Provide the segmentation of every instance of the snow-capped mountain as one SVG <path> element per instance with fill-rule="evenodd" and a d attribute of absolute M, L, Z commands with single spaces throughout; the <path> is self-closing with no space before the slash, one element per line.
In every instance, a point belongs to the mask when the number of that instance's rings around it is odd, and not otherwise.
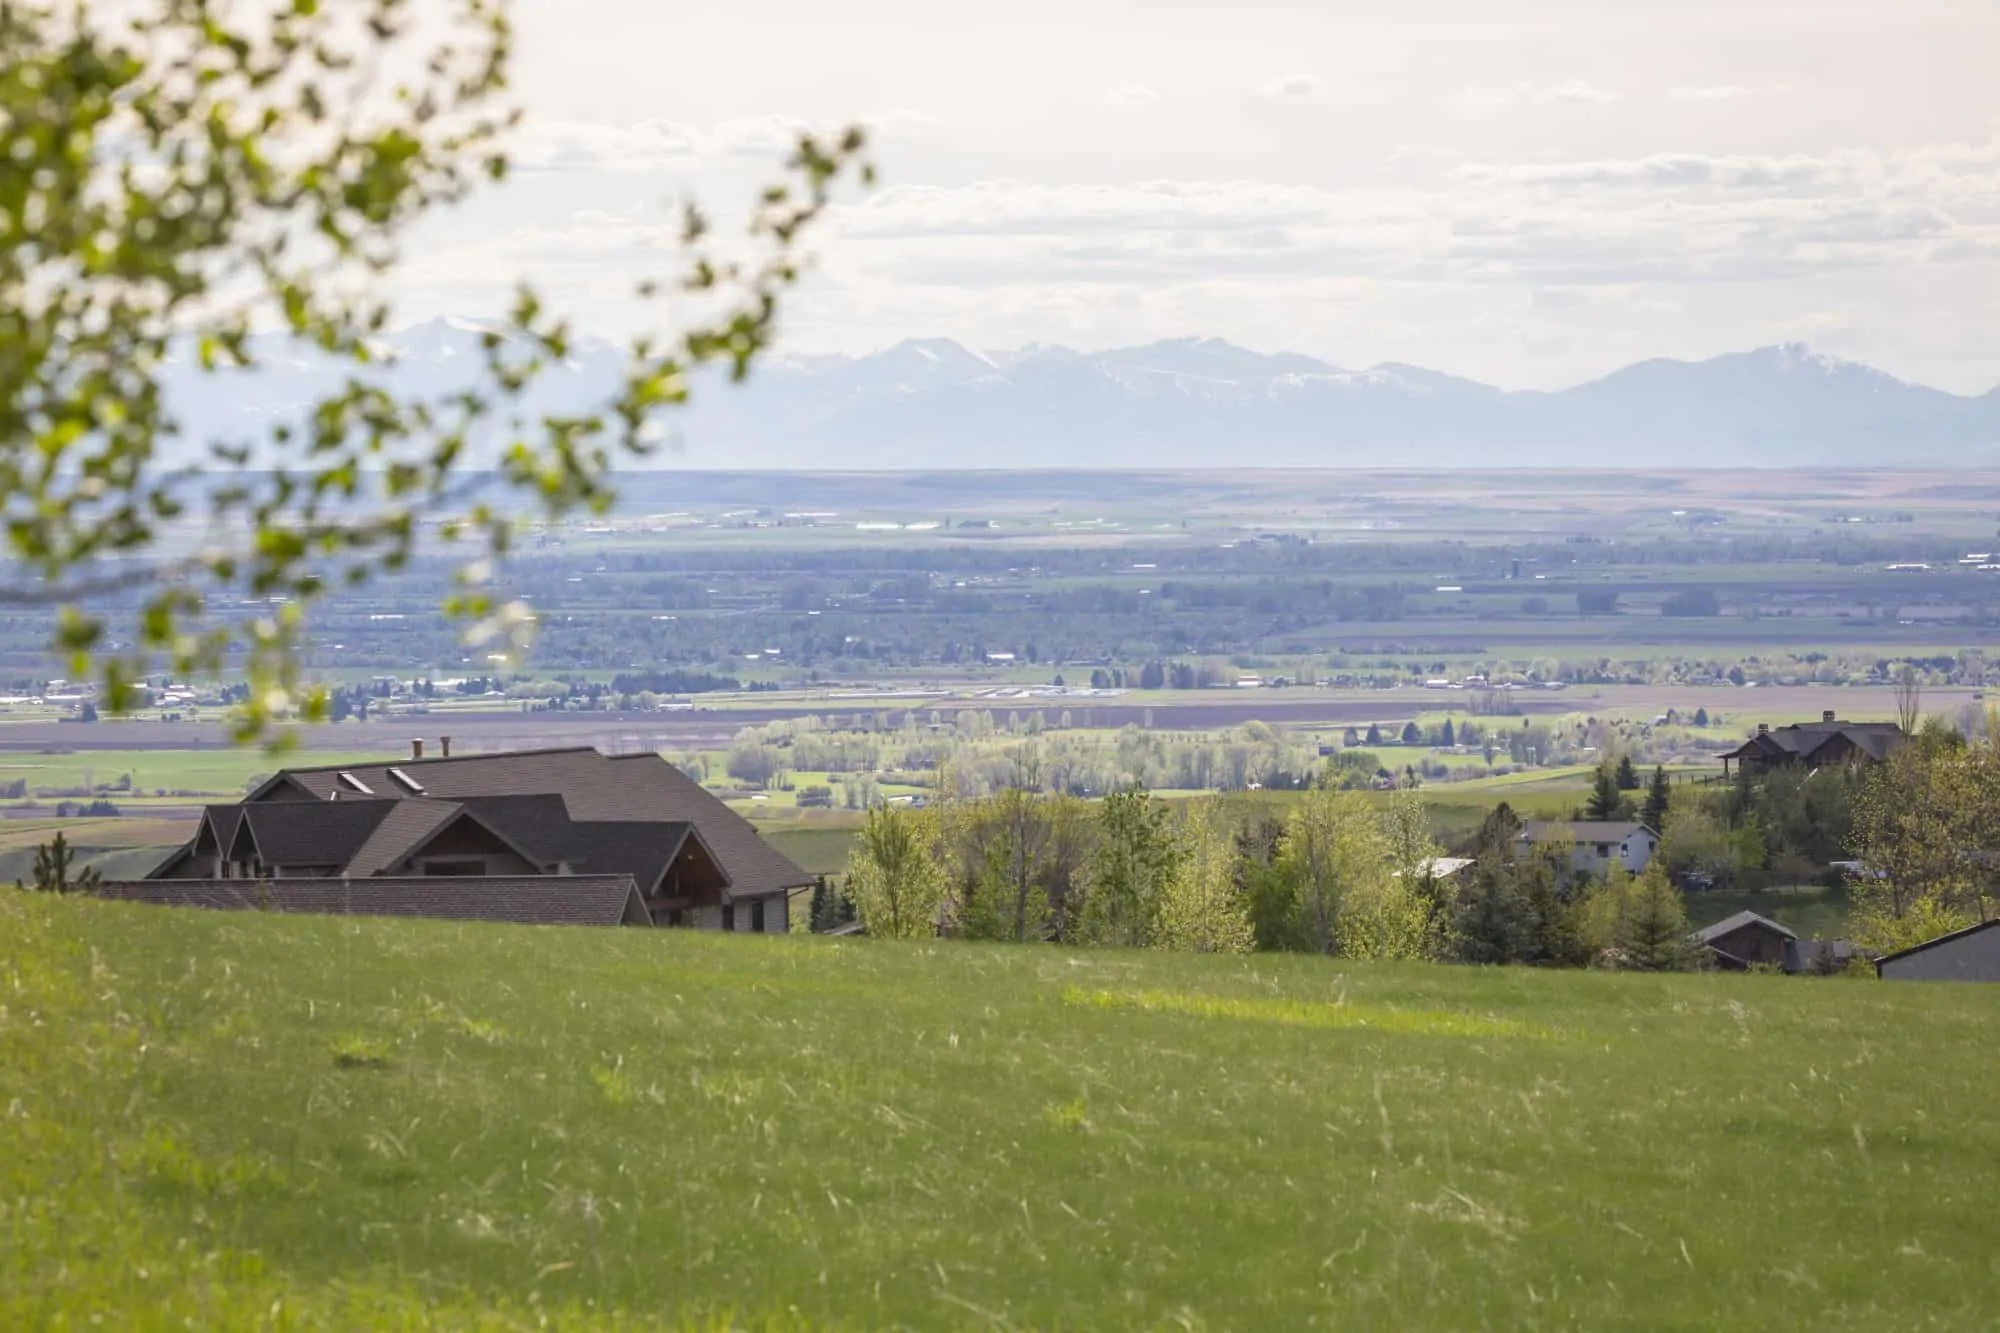
<path fill-rule="evenodd" d="M 1008 351 L 978 352 L 948 338 L 913 338 L 866 356 L 771 356 L 740 386 L 704 377 L 690 407 L 666 424 L 683 447 L 669 465 L 723 468 L 896 468 L 1121 467 L 1890 465 L 2000 463 L 2000 389 L 1977 398 L 1952 395 L 1790 343 L 1696 362 L 1651 359 L 1558 393 L 1513 392 L 1403 363 L 1350 371 L 1298 353 L 1261 354 L 1216 338 L 1186 338 L 1091 353 L 1042 343 Z M 186 440 L 239 439 L 295 415 L 339 382 L 329 366 L 287 344 L 265 343 L 255 373 L 206 376 L 185 356 L 169 367 L 169 401 L 184 421 Z M 469 384 L 483 365 L 481 321 L 442 318 L 385 336 L 382 378 L 400 390 L 439 396 Z M 584 408 L 616 391 L 622 362 L 614 343 L 581 337 L 564 365 L 549 370 L 525 405 L 531 415 Z"/>

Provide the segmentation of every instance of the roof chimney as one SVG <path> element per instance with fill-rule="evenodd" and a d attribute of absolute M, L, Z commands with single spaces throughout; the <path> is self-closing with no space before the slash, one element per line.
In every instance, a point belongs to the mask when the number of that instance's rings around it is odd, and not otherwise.
<path fill-rule="evenodd" d="M 411 742 L 411 759 L 420 760 L 424 758 L 424 747 L 425 743 L 422 738 L 413 738 Z"/>
<path fill-rule="evenodd" d="M 451 738 L 448 736 L 440 736 L 439 741 L 440 757 L 448 759 L 451 755 Z M 1831 713 L 1828 719 L 1831 720 Z"/>
<path fill-rule="evenodd" d="M 1769 723 L 1760 722 L 1758 725 L 1758 735 L 1768 734 L 1769 730 Z M 421 741 L 417 742 L 419 750 L 419 756 L 421 751 Z"/>
<path fill-rule="evenodd" d="M 1823 722 L 1830 724 L 1836 722 L 1836 715 L 1835 710 L 1823 710 Z"/>

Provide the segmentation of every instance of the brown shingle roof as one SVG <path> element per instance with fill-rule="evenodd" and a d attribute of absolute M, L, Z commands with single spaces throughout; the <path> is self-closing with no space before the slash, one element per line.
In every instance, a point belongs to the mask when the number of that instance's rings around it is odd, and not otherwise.
<path fill-rule="evenodd" d="M 1770 758 L 1780 753 L 1810 760 L 1815 753 L 1837 737 L 1843 737 L 1858 750 L 1877 760 L 1886 759 L 1904 739 L 1900 726 L 1895 723 L 1848 722 L 1836 720 L 1785 725 L 1758 732 L 1724 756 L 1731 759 Z"/>
<path fill-rule="evenodd" d="M 345 866 L 399 803 L 392 801 L 365 800 L 320 802 L 268 802 L 240 807 L 241 828 L 236 837 L 237 846 L 247 837 L 264 863 L 276 867 L 307 866 Z"/>
<path fill-rule="evenodd" d="M 544 925 L 588 925 L 651 924 L 634 880 L 621 874 L 592 876 L 311 878 L 262 880 L 153 880 L 104 882 L 95 895 L 119 901 L 226 910 L 264 910 L 306 914 L 407 916 Z"/>
<path fill-rule="evenodd" d="M 422 799 L 381 801 L 391 809 L 371 835 L 342 866 L 348 876 L 373 876 L 402 860 L 427 838 L 445 826 L 464 809 L 459 803 Z"/>
<path fill-rule="evenodd" d="M 730 898 L 761 896 L 811 884 L 813 878 L 766 842 L 752 824 L 655 753 L 607 757 L 589 746 L 568 748 L 288 769 L 249 797 L 252 803 L 275 793 L 286 779 L 323 798 L 340 786 L 340 773 L 350 773 L 379 796 L 404 797 L 408 790 L 388 774 L 398 768 L 422 786 L 426 798 L 445 800 L 560 794 L 571 820 L 579 823 L 692 823 L 728 879 Z"/>

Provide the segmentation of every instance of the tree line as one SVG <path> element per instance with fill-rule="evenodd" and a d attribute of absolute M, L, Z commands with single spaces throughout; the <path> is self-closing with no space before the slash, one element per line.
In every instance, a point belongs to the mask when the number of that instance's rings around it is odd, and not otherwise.
<path fill-rule="evenodd" d="M 1323 783 L 1300 795 L 1283 815 L 1254 800 L 1224 797 L 1168 802 L 1135 784 L 1092 804 L 1022 784 L 976 799 L 947 795 L 927 807 L 889 805 L 870 810 L 850 856 L 841 890 L 871 935 L 1234 953 L 1265 949 L 1357 958 L 1661 969 L 1693 966 L 1684 905 L 1662 869 L 1590 883 L 1570 874 L 1569 846 L 1519 842 L 1519 823 L 1503 804 L 1481 829 L 1482 852 L 1470 870 L 1442 862 L 1419 797 L 1398 792 L 1385 799 Z"/>

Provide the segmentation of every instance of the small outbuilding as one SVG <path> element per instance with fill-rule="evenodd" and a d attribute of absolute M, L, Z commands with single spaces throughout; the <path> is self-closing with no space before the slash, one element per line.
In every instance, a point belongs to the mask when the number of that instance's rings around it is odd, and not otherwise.
<path fill-rule="evenodd" d="M 2000 920 L 1988 920 L 1879 958 L 1876 964 L 1878 977 L 1885 980 L 2000 982 Z"/>
<path fill-rule="evenodd" d="M 1695 941 L 1712 953 L 1716 965 L 1728 970 L 1744 970 L 1752 966 L 1784 966 L 1788 949 L 1796 944 L 1796 934 L 1782 924 L 1746 909 L 1693 933 Z"/>

